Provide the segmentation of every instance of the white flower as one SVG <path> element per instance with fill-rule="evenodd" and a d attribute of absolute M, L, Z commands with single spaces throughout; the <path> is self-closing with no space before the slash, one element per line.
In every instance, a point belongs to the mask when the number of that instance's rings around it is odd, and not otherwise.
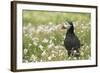
<path fill-rule="evenodd" d="M 39 47 L 43 52 L 43 46 L 41 45 L 39 45 Z"/>
<path fill-rule="evenodd" d="M 55 37 L 53 36 L 49 37 L 52 39 L 55 39 Z"/>
<path fill-rule="evenodd" d="M 36 61 L 37 58 L 33 53 L 30 58 L 32 60 Z"/>
<path fill-rule="evenodd" d="M 77 60 L 77 58 L 75 57 L 72 59 Z"/>
<path fill-rule="evenodd" d="M 76 51 L 75 49 L 73 52 L 74 54 L 78 52 Z"/>
<path fill-rule="evenodd" d="M 48 43 L 48 39 L 45 39 L 41 42 L 45 43 Z"/>
<path fill-rule="evenodd" d="M 56 48 L 54 49 L 63 48 L 63 46 L 59 45 L 58 45 L 54 47 Z M 59 51 L 61 51 L 60 49 Z"/>
<path fill-rule="evenodd" d="M 85 30 L 85 29 L 89 27 L 86 26 L 84 26 L 81 28 Z"/>
<path fill-rule="evenodd" d="M 54 23 L 50 22 L 48 23 L 51 25 Z"/>
<path fill-rule="evenodd" d="M 36 32 L 37 34 L 43 31 L 44 31 L 44 26 L 42 25 L 40 26 L 38 26 Z"/>
<path fill-rule="evenodd" d="M 56 39 L 57 38 L 53 39 L 56 40 Z"/>
<path fill-rule="evenodd" d="M 51 60 L 52 57 L 50 56 L 49 55 L 48 60 Z"/>
<path fill-rule="evenodd" d="M 63 40 L 61 43 L 62 44 L 64 44 Z"/>
<path fill-rule="evenodd" d="M 53 31 L 55 29 L 53 28 L 49 28 L 48 31 L 49 32 Z"/>
<path fill-rule="evenodd" d="M 38 41 L 40 39 L 36 37 L 34 37 L 33 36 L 32 41 Z"/>
<path fill-rule="evenodd" d="M 41 56 L 45 56 L 46 55 L 46 51 L 43 51 L 41 55 Z"/>
<path fill-rule="evenodd" d="M 36 47 L 38 45 L 37 42 L 33 42 L 33 43 Z"/>
<path fill-rule="evenodd" d="M 62 25 L 63 24 L 59 24 L 55 26 L 55 30 L 57 30 L 61 29 Z"/>
<path fill-rule="evenodd" d="M 50 52 L 55 53 L 55 51 L 53 50 Z"/>
<path fill-rule="evenodd" d="M 59 56 L 63 56 L 65 54 L 62 52 L 60 52 Z"/>
<path fill-rule="evenodd" d="M 81 24 L 81 26 L 84 26 L 84 24 Z"/>
<path fill-rule="evenodd" d="M 88 55 L 88 58 L 91 59 L 90 55 Z"/>
<path fill-rule="evenodd" d="M 58 54 L 58 51 L 56 51 L 52 50 L 52 52 L 51 50 L 52 54 Z"/>
<path fill-rule="evenodd" d="M 83 30 L 81 30 L 81 33 L 83 33 Z"/>
<path fill-rule="evenodd" d="M 41 62 L 43 62 L 42 58 L 40 61 Z"/>
<path fill-rule="evenodd" d="M 55 49 L 58 49 L 59 47 L 60 46 L 55 46 Z"/>
<path fill-rule="evenodd" d="M 37 29 L 36 33 L 38 34 L 42 31 L 40 29 Z"/>
<path fill-rule="evenodd" d="M 63 38 L 65 39 L 66 37 L 64 34 Z"/>
<path fill-rule="evenodd" d="M 79 34 L 81 32 L 76 32 Z"/>
<path fill-rule="evenodd" d="M 51 29 L 50 28 L 45 31 L 48 33 L 52 32 L 51 31 Z"/>
<path fill-rule="evenodd" d="M 79 53 L 82 55 L 80 56 L 84 56 L 84 53 L 83 52 Z"/>
<path fill-rule="evenodd" d="M 30 28 L 32 26 L 31 22 L 30 24 L 29 22 L 27 27 Z"/>
<path fill-rule="evenodd" d="M 59 50 L 59 53 L 62 53 L 62 50 Z"/>
<path fill-rule="evenodd" d="M 27 54 L 28 50 L 28 49 L 25 48 L 24 50 L 24 54 Z"/>
<path fill-rule="evenodd" d="M 54 46 L 54 43 L 52 43 L 48 45 L 48 48 L 50 48 Z"/>
<path fill-rule="evenodd" d="M 89 48 L 89 46 L 86 46 L 86 48 Z"/>
<path fill-rule="evenodd" d="M 32 34 L 31 32 L 28 36 L 32 39 L 33 37 L 32 38 Z"/>
<path fill-rule="evenodd" d="M 31 42 L 30 44 L 29 42 L 29 47 L 32 46 Z"/>
<path fill-rule="evenodd" d="M 51 39 L 49 42 L 50 44 L 54 42 L 52 41 Z"/>
<path fill-rule="evenodd" d="M 23 29 L 25 32 L 27 29 L 27 27 L 24 26 Z"/>
<path fill-rule="evenodd" d="M 27 33 L 24 34 L 27 38 L 28 34 Z"/>
<path fill-rule="evenodd" d="M 30 33 L 31 33 L 35 31 L 35 29 L 36 28 L 32 27 L 28 30 L 29 32 Z"/>
<path fill-rule="evenodd" d="M 55 55 L 53 54 L 50 56 L 55 57 Z"/>
<path fill-rule="evenodd" d="M 71 57 L 68 57 L 68 60 L 71 60 Z"/>

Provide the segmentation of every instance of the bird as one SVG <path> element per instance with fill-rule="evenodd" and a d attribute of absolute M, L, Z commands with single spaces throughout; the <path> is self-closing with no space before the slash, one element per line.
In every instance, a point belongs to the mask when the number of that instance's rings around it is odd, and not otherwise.
<path fill-rule="evenodd" d="M 75 33 L 74 29 L 74 25 L 72 21 L 67 21 L 62 28 L 65 28 L 63 29 L 67 28 L 67 30 L 64 41 L 64 46 L 66 49 L 68 53 L 68 57 L 72 57 L 70 56 L 75 57 L 79 58 L 80 54 L 80 48 L 81 46 L 80 41 L 76 34 Z"/>

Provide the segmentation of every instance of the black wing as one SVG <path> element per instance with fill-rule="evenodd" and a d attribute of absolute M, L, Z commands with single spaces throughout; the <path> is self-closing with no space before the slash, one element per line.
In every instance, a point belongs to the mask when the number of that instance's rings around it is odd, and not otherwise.
<path fill-rule="evenodd" d="M 66 37 L 64 41 L 65 48 L 70 50 L 71 49 L 73 48 L 76 49 L 80 48 L 80 41 L 76 35 L 74 34 L 69 34 L 67 35 L 66 36 Z"/>

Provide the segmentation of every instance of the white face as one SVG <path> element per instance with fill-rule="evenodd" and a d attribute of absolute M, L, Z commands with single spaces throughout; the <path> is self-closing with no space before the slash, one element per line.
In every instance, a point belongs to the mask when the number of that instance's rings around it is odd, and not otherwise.
<path fill-rule="evenodd" d="M 68 29 L 72 26 L 70 24 L 66 22 L 67 23 L 64 23 L 63 27 L 64 25 L 64 28 Z"/>
<path fill-rule="evenodd" d="M 71 25 L 67 22 L 66 21 L 63 25 L 64 28 L 68 30 L 72 25 Z M 76 25 L 75 27 L 76 23 L 73 22 L 73 26 L 75 29 Z"/>

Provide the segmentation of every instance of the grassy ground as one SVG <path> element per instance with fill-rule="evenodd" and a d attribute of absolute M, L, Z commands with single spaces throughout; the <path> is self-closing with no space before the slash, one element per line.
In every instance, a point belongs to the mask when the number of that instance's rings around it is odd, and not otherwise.
<path fill-rule="evenodd" d="M 23 62 L 40 62 L 53 61 L 57 61 L 72 60 L 76 60 L 76 58 L 68 58 L 67 51 L 63 45 L 64 40 L 66 32 L 67 32 L 66 30 L 62 30 L 60 27 L 66 20 L 70 20 L 74 22 L 75 24 L 75 33 L 78 37 L 83 45 L 80 49 L 80 54 L 81 52 L 80 59 L 81 60 L 83 60 L 90 59 L 91 55 L 91 49 L 90 45 L 91 45 L 90 41 L 91 37 L 90 31 L 91 27 L 90 25 L 91 17 L 89 13 L 76 13 L 58 12 L 54 12 L 38 11 L 23 11 Z"/>

